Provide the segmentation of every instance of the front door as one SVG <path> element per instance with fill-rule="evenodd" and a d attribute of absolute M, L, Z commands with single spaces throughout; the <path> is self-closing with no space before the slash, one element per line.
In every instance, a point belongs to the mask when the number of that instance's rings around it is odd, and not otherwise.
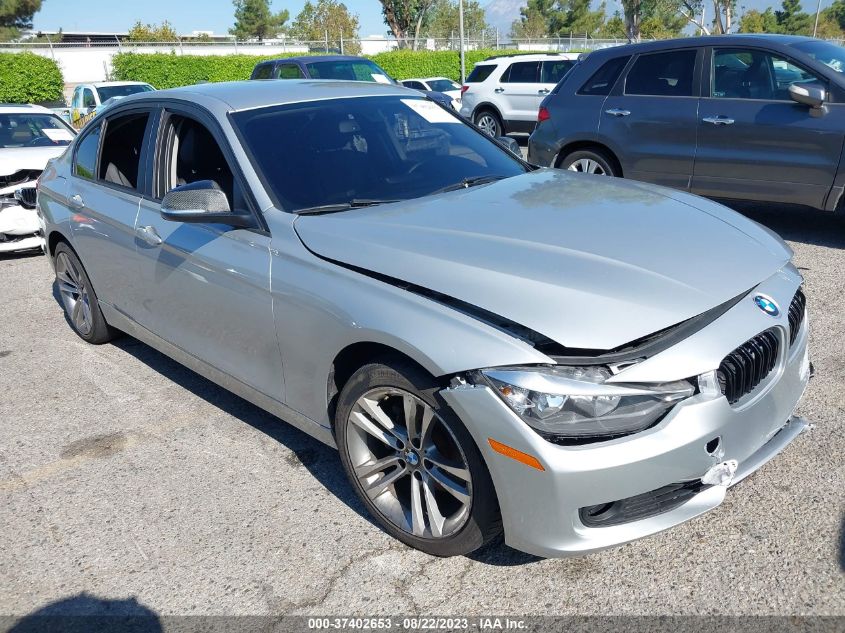
<path fill-rule="evenodd" d="M 136 227 L 136 245 L 141 267 L 140 276 L 145 294 L 136 318 L 140 324 L 168 342 L 276 400 L 283 400 L 283 381 L 281 361 L 275 330 L 270 289 L 270 237 L 268 233 L 218 224 L 188 223 L 164 220 L 160 215 L 162 195 L 176 186 L 202 180 L 211 180 L 227 194 L 231 210 L 251 209 L 241 179 L 233 168 L 225 138 L 213 122 L 199 112 L 165 111 L 159 128 L 154 194 L 141 202 Z"/>
<path fill-rule="evenodd" d="M 614 141 L 618 149 L 624 177 L 682 189 L 689 189 L 695 155 L 699 87 L 696 80 L 700 53 L 696 48 L 638 55 L 624 79 L 620 81 L 605 101 L 599 121 L 599 134 Z"/>
<path fill-rule="evenodd" d="M 699 114 L 698 147 L 692 191 L 707 196 L 738 199 L 756 199 L 809 205 L 822 208 L 833 183 L 845 134 L 845 106 L 833 105 L 816 117 L 809 107 L 790 100 L 788 89 L 792 83 L 810 83 L 826 87 L 826 81 L 781 55 L 760 49 L 748 48 L 714 48 L 711 54 L 708 91 L 702 99 Z"/>

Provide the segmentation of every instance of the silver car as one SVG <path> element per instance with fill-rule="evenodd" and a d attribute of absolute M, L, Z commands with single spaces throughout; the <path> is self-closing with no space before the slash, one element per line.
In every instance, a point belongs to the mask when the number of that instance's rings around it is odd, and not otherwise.
<path fill-rule="evenodd" d="M 531 167 L 457 116 L 411 90 L 392 85 L 306 80 L 202 85 L 127 97 L 85 127 L 66 154 L 52 162 L 40 180 L 39 204 L 45 242 L 69 323 L 84 340 L 97 345 L 124 331 L 337 449 L 344 469 L 366 508 L 387 532 L 413 547 L 441 556 L 469 553 L 502 532 L 512 547 L 545 557 L 580 554 L 654 534 L 720 505 L 729 488 L 774 457 L 807 426 L 792 414 L 810 378 L 803 283 L 785 243 L 761 226 L 713 202 L 657 186 Z"/>

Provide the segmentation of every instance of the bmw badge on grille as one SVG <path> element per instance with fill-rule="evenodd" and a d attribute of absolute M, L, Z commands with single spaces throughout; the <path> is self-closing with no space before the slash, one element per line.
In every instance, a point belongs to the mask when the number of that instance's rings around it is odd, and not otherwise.
<path fill-rule="evenodd" d="M 762 310 L 770 316 L 777 317 L 780 313 L 779 308 L 775 301 L 768 297 L 763 295 L 756 295 L 753 299 L 756 305 Z"/>

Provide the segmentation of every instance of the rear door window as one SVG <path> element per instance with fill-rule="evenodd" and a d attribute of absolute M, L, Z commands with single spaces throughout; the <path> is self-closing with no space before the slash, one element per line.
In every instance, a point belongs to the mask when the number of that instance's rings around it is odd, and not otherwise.
<path fill-rule="evenodd" d="M 683 96 L 687 97 L 693 95 L 693 80 L 697 50 L 684 50 L 640 55 L 629 72 L 625 83 L 625 95 L 674 96 Z"/>
<path fill-rule="evenodd" d="M 96 107 L 96 103 L 93 91 L 86 87 L 83 91 L 83 107 L 88 108 L 92 108 Z"/>
<path fill-rule="evenodd" d="M 626 56 L 609 60 L 602 65 L 578 91 L 578 94 L 587 95 L 600 95 L 605 96 L 609 94 L 616 82 L 620 74 L 629 61 L 630 57 Z"/>
<path fill-rule="evenodd" d="M 505 72 L 501 80 L 504 83 L 538 83 L 539 68 L 540 62 L 535 61 L 533 62 L 517 62 L 512 64 Z"/>

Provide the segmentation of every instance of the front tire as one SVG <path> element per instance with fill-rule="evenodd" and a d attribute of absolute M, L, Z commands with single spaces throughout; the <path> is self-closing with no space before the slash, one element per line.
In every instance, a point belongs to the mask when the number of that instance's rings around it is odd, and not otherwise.
<path fill-rule="evenodd" d="M 605 153 L 599 150 L 579 150 L 569 154 L 561 161 L 560 168 L 575 172 L 606 176 L 616 176 L 620 175 L 613 162 Z"/>
<path fill-rule="evenodd" d="M 85 270 L 75 252 L 66 243 L 59 243 L 56 247 L 54 255 L 56 278 L 56 282 L 68 322 L 77 335 L 87 342 L 93 344 L 101 344 L 114 339 L 116 332 L 107 323 L 100 309 L 96 294 Z"/>
<path fill-rule="evenodd" d="M 335 422 L 335 433 L 343 467 L 359 498 L 384 530 L 407 545 L 436 556 L 464 555 L 477 549 L 501 533 L 501 522 L 497 500 L 490 475 L 469 432 L 438 394 L 440 388 L 431 376 L 411 362 L 392 358 L 383 358 L 356 371 L 344 387 L 339 397 Z"/>

